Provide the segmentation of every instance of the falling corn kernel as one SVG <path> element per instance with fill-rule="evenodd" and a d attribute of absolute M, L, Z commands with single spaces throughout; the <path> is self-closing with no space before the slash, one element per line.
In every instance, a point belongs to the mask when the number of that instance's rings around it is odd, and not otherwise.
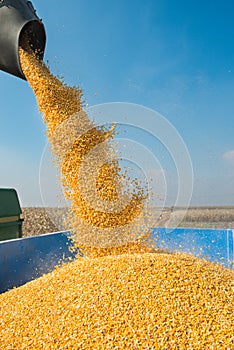
<path fill-rule="evenodd" d="M 120 175 L 120 170 L 117 159 L 113 154 L 110 142 L 115 133 L 115 126 L 108 128 L 101 126 L 96 126 L 84 111 L 82 107 L 82 91 L 75 87 L 69 87 L 52 75 L 47 67 L 36 58 L 34 54 L 20 49 L 20 60 L 22 69 L 36 96 L 40 111 L 43 115 L 44 121 L 47 127 L 47 135 L 61 172 L 61 180 L 66 198 L 71 201 L 71 213 L 69 217 L 71 225 L 76 233 L 76 240 L 79 245 L 108 246 L 124 245 L 130 241 L 134 241 L 148 230 L 146 217 L 150 215 L 144 208 L 147 193 L 139 186 L 135 186 L 133 191 L 129 190 L 130 186 L 123 185 L 124 175 Z"/>

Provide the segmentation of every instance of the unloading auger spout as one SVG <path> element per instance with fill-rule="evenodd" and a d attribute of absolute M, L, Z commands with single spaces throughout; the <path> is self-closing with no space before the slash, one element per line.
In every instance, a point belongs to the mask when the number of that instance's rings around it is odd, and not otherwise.
<path fill-rule="evenodd" d="M 19 46 L 20 46 L 26 49 L 29 47 L 34 51 L 39 59 L 42 60 L 44 54 L 46 39 L 45 29 L 41 19 L 37 15 L 32 3 L 30 1 L 22 0 L 0 0 L 0 69 L 4 71 L 20 78 L 25 79 L 24 75 L 21 68 L 19 56 Z"/>

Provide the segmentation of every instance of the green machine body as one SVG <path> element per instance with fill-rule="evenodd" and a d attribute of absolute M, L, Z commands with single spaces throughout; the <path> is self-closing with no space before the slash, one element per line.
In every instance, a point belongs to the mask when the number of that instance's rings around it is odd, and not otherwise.
<path fill-rule="evenodd" d="M 0 188 L 0 241 L 14 239 L 22 237 L 22 224 L 23 220 L 21 217 L 22 211 L 20 205 L 19 199 L 17 193 L 15 189 Z"/>

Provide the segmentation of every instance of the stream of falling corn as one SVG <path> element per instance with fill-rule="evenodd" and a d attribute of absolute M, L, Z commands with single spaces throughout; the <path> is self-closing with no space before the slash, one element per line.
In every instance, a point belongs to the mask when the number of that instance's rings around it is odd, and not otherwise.
<path fill-rule="evenodd" d="M 147 241 L 136 235 L 132 241 L 125 241 L 123 232 L 118 230 L 118 224 L 127 224 L 140 216 L 145 194 L 139 189 L 131 195 L 125 214 L 126 218 L 121 216 L 121 201 L 114 207 L 114 213 L 103 215 L 105 202 L 116 203 L 123 186 L 116 159 L 112 157 L 110 144 L 101 142 L 110 139 L 114 133 L 114 129 L 97 128 L 83 111 L 81 102 L 82 94 L 80 90 L 66 86 L 60 82 L 43 66 L 27 53 L 21 50 L 20 55 L 23 70 L 36 95 L 48 129 L 48 137 L 62 170 L 62 180 L 74 207 L 74 214 L 87 221 L 88 225 L 105 231 L 110 226 L 120 233 L 120 241 L 111 231 L 95 240 L 93 234 L 99 231 L 94 231 L 83 240 L 84 246 L 90 239 L 96 241 L 88 255 L 57 268 L 52 272 L 22 286 L 0 295 L 0 349 L 13 350 L 45 350 L 128 349 L 167 350 L 171 349 L 192 350 L 234 350 L 234 272 L 219 265 L 185 254 L 168 254 L 154 250 L 148 246 Z M 91 209 L 80 193 L 85 191 L 85 183 L 78 172 L 84 175 L 89 167 L 89 162 L 94 162 L 99 174 L 93 179 L 98 195 L 104 203 L 96 201 L 97 206 L 95 210 Z M 102 154 L 101 162 L 97 161 L 96 152 L 87 158 L 87 164 L 83 165 L 84 158 L 94 145 L 98 145 L 98 154 Z M 100 244 L 100 239 L 108 242 L 112 240 L 111 246 Z M 122 201 L 126 201 L 129 196 L 128 189 L 123 195 Z M 84 165 L 83 172 L 79 169 Z M 80 207 L 75 206 L 79 201 Z M 79 185 L 77 189 L 77 177 Z M 113 244 L 117 240 L 119 244 Z"/>
<path fill-rule="evenodd" d="M 133 180 L 130 185 L 135 185 L 132 191 L 126 184 L 126 176 L 121 175 L 118 161 L 110 143 L 115 133 L 115 126 L 108 127 L 96 126 L 89 116 L 85 113 L 82 107 L 82 93 L 80 89 L 66 85 L 56 78 L 44 64 L 36 59 L 35 55 L 20 48 L 20 58 L 22 69 L 36 96 L 40 111 L 43 115 L 44 121 L 47 127 L 47 135 L 58 166 L 61 172 L 61 180 L 66 198 L 71 201 L 71 212 L 69 217 L 76 234 L 76 241 L 79 246 L 89 246 L 107 248 L 123 245 L 135 240 L 147 233 L 146 220 L 149 215 L 144 209 L 144 205 L 147 195 L 145 190 Z"/>

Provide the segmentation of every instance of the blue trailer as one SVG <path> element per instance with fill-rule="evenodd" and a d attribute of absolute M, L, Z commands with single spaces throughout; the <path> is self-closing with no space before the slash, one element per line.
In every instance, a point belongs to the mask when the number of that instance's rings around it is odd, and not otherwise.
<path fill-rule="evenodd" d="M 34 237 L 22 238 L 0 242 L 0 294 L 15 287 L 18 287 L 51 271 L 59 264 L 75 259 L 77 254 L 80 254 L 79 250 L 73 251 L 69 232 L 57 232 Z M 221 264 L 227 268 L 233 268 L 234 260 L 234 230 L 230 229 L 204 229 L 182 228 L 171 229 L 163 228 L 154 228 L 152 232 L 155 242 L 155 246 L 161 249 L 171 252 L 179 251 L 188 253 L 205 258 L 210 261 Z"/>

